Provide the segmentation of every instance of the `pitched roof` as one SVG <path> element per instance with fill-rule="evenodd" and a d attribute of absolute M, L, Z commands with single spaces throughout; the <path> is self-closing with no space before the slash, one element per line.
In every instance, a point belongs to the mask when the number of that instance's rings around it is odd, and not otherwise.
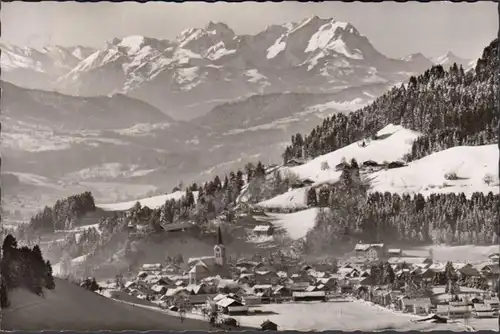
<path fill-rule="evenodd" d="M 381 248 L 385 245 L 381 243 L 379 244 L 366 244 L 358 243 L 355 247 L 355 251 L 366 251 L 371 248 Z"/>
<path fill-rule="evenodd" d="M 266 232 L 270 230 L 271 226 L 269 225 L 259 225 L 254 227 L 253 231 L 258 232 Z"/>

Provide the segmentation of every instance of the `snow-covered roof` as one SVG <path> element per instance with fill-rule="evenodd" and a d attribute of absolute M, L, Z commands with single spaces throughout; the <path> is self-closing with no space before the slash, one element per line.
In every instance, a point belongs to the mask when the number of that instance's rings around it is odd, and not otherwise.
<path fill-rule="evenodd" d="M 154 264 L 143 264 L 141 268 L 144 271 L 158 270 L 162 268 L 162 264 L 158 263 Z"/>
<path fill-rule="evenodd" d="M 253 230 L 255 232 L 266 232 L 270 230 L 271 228 L 271 226 L 267 225 L 257 225 L 259 226 L 255 226 Z"/>
<path fill-rule="evenodd" d="M 384 244 L 383 243 L 377 244 L 364 244 L 358 243 L 355 247 L 355 251 L 366 251 L 371 248 L 383 248 L 384 246 Z"/>
<path fill-rule="evenodd" d="M 395 263 L 402 263 L 406 262 L 408 264 L 421 264 L 428 260 L 428 258 L 424 257 L 392 257 L 388 259 L 388 261 L 390 264 Z"/>
<path fill-rule="evenodd" d="M 228 307 L 234 304 L 236 304 L 240 305 L 242 304 L 233 299 L 228 297 L 225 298 L 220 300 L 216 303 L 219 306 L 224 307 Z"/>

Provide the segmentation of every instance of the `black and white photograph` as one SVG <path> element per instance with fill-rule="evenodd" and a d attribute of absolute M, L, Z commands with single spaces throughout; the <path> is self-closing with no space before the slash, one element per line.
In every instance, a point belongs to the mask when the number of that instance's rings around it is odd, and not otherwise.
<path fill-rule="evenodd" d="M 466 331 L 499 330 L 500 256 L 499 189 L 499 4 L 491 1 L 375 2 L 113 2 L 1 1 L 1 132 L 0 331 L 65 331 L 132 330 L 263 331 Z"/>

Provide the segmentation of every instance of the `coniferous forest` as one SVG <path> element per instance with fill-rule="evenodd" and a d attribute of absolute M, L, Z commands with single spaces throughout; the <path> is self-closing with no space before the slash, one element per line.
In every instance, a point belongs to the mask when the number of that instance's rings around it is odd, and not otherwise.
<path fill-rule="evenodd" d="M 409 161 L 419 159 L 434 152 L 461 145 L 476 146 L 498 142 L 498 80 L 497 70 L 499 65 L 498 54 L 498 40 L 494 40 L 484 51 L 474 71 L 464 72 L 463 68 L 454 65 L 446 72 L 441 65 L 434 66 L 423 74 L 416 77 L 411 77 L 407 84 L 395 87 L 364 108 L 346 115 L 336 114 L 327 118 L 307 135 L 298 134 L 292 137 L 290 146 L 285 149 L 282 157 L 285 162 L 292 158 L 313 158 L 338 149 L 360 140 L 374 136 L 376 132 L 391 123 L 400 125 L 423 134 L 413 145 L 412 150 L 406 158 Z"/>
<path fill-rule="evenodd" d="M 16 288 L 23 287 L 38 295 L 42 295 L 44 288 L 51 290 L 55 288 L 55 284 L 52 272 L 52 267 L 49 261 L 45 261 L 39 246 L 35 245 L 32 249 L 26 246 L 18 247 L 16 238 L 9 234 L 5 237 L 2 247 L 2 257 L 0 263 L 0 270 L 1 284 L 0 288 L 1 304 L 2 307 L 8 307 L 8 291 Z"/>

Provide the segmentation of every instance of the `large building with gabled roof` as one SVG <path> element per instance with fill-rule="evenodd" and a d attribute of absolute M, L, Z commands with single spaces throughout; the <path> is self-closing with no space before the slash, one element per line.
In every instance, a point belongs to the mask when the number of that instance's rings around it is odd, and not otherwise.
<path fill-rule="evenodd" d="M 209 277 L 219 276 L 222 278 L 230 278 L 230 272 L 228 264 L 227 265 L 226 250 L 223 242 L 221 229 L 219 225 L 217 232 L 217 240 L 214 249 L 214 255 L 197 258 L 189 260 L 190 268 L 188 275 L 189 275 L 189 284 L 198 284 L 203 279 Z"/>

